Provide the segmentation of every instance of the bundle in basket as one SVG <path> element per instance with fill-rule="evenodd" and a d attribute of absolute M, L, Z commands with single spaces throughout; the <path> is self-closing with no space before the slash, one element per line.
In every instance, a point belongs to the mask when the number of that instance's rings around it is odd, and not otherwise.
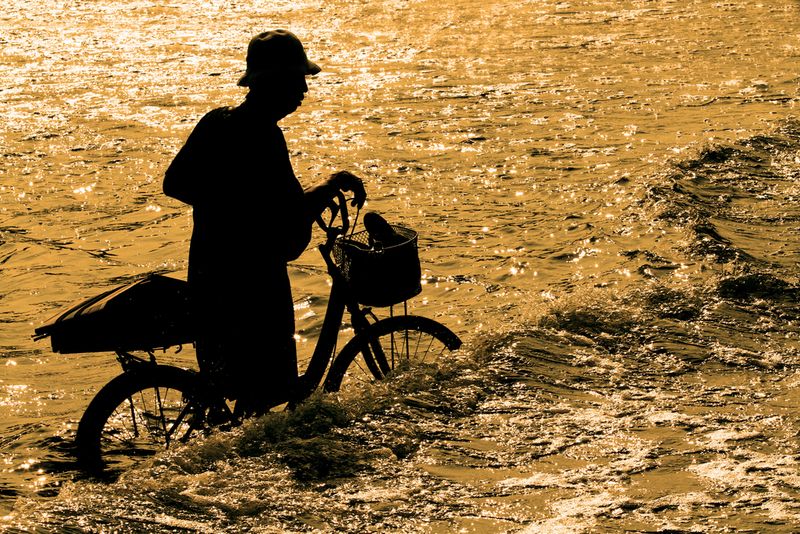
<path fill-rule="evenodd" d="M 371 242 L 367 231 L 360 231 L 338 239 L 334 244 L 333 251 L 334 260 L 359 303 L 369 306 L 381 307 L 394 305 L 414 297 L 421 292 L 421 270 L 418 252 L 417 232 L 409 228 L 392 224 L 392 228 L 399 238 L 397 243 L 389 246 L 375 247 Z"/>

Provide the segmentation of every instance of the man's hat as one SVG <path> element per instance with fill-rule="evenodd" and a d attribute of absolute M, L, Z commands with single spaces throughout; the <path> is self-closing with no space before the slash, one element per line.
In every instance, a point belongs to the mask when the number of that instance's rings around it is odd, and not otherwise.
<path fill-rule="evenodd" d="M 291 72 L 307 75 L 314 75 L 320 72 L 320 67 L 308 59 L 301 42 L 294 34 L 286 30 L 274 30 L 259 34 L 250 41 L 246 57 L 247 67 L 245 74 L 238 82 L 238 86 L 250 86 L 253 81 L 262 75 L 267 74 Z"/>

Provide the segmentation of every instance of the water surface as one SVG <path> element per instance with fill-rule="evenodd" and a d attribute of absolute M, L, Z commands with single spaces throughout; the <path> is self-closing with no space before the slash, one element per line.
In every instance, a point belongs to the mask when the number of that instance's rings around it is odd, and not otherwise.
<path fill-rule="evenodd" d="M 194 2 L 10 0 L 0 14 L 0 96 L 4 112 L 0 118 L 0 502 L 5 528 L 147 531 L 455 531 L 562 531 L 791 532 L 800 519 L 797 469 L 798 289 L 800 125 L 797 121 L 798 8 L 797 2 L 613 1 L 443 2 L 419 1 Z M 439 318 L 468 342 L 444 372 L 316 404 L 340 414 L 338 426 L 266 440 L 264 425 L 164 456 L 110 485 L 76 479 L 68 452 L 77 421 L 94 393 L 119 370 L 110 354 L 57 355 L 30 337 L 35 327 L 70 303 L 154 271 L 184 277 L 192 216 L 185 206 L 160 194 L 162 173 L 197 120 L 212 107 L 238 103 L 246 43 L 254 34 L 273 27 L 289 27 L 305 41 L 310 57 L 324 67 L 300 110 L 282 122 L 298 176 L 306 186 L 338 168 L 364 175 L 372 209 L 420 231 L 426 291 L 411 303 L 413 312 Z M 312 248 L 291 266 L 301 351 L 306 355 L 321 324 L 328 285 L 317 253 Z M 230 251 L 231 268 L 253 260 L 270 241 L 268 232 L 247 250 Z M 194 353 L 188 348 L 164 360 L 191 367 Z M 220 179 L 220 188 L 247 189 L 232 179 Z"/>

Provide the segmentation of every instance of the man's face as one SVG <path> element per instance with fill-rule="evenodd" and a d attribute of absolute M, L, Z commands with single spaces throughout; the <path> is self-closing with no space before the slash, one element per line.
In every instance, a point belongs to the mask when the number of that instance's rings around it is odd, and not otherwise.
<path fill-rule="evenodd" d="M 301 105 L 308 88 L 304 73 L 291 73 L 283 73 L 259 78 L 251 84 L 248 100 L 252 100 L 278 121 L 293 112 Z"/>

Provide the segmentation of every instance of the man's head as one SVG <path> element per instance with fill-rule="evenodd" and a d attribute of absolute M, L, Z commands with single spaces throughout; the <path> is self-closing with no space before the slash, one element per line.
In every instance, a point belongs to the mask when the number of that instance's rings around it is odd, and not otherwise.
<path fill-rule="evenodd" d="M 298 38 L 290 32 L 285 30 L 273 30 L 256 35 L 249 43 L 247 55 L 247 69 L 243 77 L 239 81 L 237 85 L 251 87 L 258 85 L 259 79 L 268 78 L 274 79 L 290 75 L 314 75 L 320 72 L 320 67 L 308 59 L 302 44 Z"/>
<path fill-rule="evenodd" d="M 285 30 L 274 30 L 259 34 L 252 39 L 248 47 L 246 72 L 237 85 L 249 87 L 248 102 L 271 119 L 277 121 L 295 111 L 301 104 L 308 89 L 305 79 L 307 75 L 314 75 L 320 72 L 320 67 L 308 60 L 302 45 L 295 35 Z"/>

